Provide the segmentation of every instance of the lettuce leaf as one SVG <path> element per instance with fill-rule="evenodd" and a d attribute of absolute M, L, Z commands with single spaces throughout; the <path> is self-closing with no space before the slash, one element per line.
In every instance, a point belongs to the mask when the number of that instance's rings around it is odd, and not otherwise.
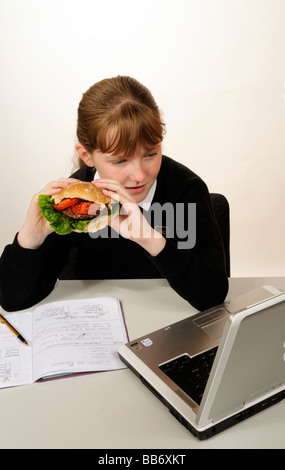
<path fill-rule="evenodd" d="M 50 196 L 44 195 L 39 195 L 38 199 L 38 203 L 42 213 L 43 217 L 48 221 L 55 232 L 60 235 L 66 235 L 70 233 L 75 229 L 83 231 L 90 220 L 80 220 L 72 219 L 68 217 L 60 211 L 53 208 L 53 202 Z"/>

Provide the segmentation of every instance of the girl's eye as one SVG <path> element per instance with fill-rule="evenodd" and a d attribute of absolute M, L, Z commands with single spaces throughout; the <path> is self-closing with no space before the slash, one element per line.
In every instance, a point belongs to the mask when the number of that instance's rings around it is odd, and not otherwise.
<path fill-rule="evenodd" d="M 126 162 L 126 160 L 118 160 L 113 163 L 116 165 L 120 165 Z"/>

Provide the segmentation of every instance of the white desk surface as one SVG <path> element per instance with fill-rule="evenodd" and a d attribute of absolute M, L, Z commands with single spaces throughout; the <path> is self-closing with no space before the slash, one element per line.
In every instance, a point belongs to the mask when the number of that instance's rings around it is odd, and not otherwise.
<path fill-rule="evenodd" d="M 205 441 L 199 441 L 170 414 L 168 410 L 140 381 L 129 369 L 91 374 L 0 390 L 1 402 L 0 448 L 73 448 L 114 449 L 182 449 L 235 448 L 285 448 L 285 400 Z M 189 305 L 172 290 L 164 280 L 116 280 L 112 281 L 60 281 L 47 299 L 43 303 L 58 300 L 106 296 L 116 296 L 122 303 L 130 340 L 184 318 L 195 312 Z M 285 277 L 273 278 L 231 278 L 230 283 L 229 298 L 265 284 L 273 285 L 281 290 L 285 290 Z"/>

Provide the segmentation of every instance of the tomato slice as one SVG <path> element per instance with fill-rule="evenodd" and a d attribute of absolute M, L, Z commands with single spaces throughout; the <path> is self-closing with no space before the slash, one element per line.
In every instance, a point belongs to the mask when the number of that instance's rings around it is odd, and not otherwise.
<path fill-rule="evenodd" d="M 57 210 L 62 210 L 73 205 L 77 204 L 80 200 L 79 198 L 66 198 L 64 199 L 58 203 L 57 204 L 53 204 L 53 207 Z"/>
<path fill-rule="evenodd" d="M 96 213 L 100 208 L 100 204 L 98 204 L 91 202 L 81 201 L 72 207 L 72 210 L 78 214 L 83 215 L 91 214 L 89 215 L 91 215 Z"/>

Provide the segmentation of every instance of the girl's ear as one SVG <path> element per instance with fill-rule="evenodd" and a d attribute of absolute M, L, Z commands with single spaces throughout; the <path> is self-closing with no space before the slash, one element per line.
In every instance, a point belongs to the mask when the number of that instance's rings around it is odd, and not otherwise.
<path fill-rule="evenodd" d="M 84 146 L 80 143 L 75 144 L 75 148 L 79 156 L 87 166 L 92 167 L 94 166 L 93 160 L 91 154 L 87 152 L 87 151 Z"/>

